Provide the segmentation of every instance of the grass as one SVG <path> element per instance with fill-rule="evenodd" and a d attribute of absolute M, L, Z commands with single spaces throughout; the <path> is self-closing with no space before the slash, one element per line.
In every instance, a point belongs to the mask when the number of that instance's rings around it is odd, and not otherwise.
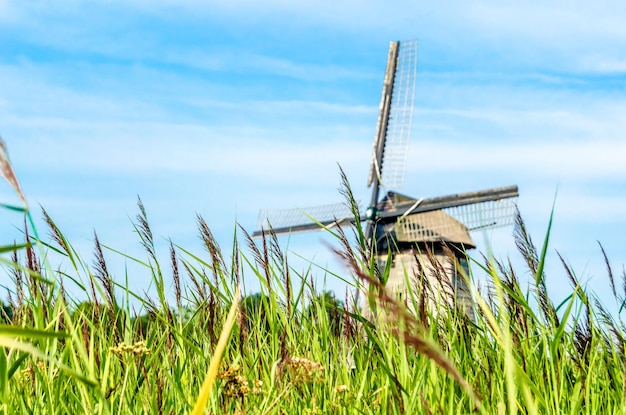
<path fill-rule="evenodd" d="M 141 264 L 156 288 L 156 298 L 145 298 L 112 278 L 105 256 L 119 254 L 102 246 L 95 234 L 93 261 L 83 259 L 47 213 L 43 213 L 51 238 L 50 244 L 39 239 L 24 197 L 22 206 L 9 206 L 25 214 L 25 243 L 0 246 L 0 260 L 9 277 L 9 307 L 3 307 L 4 324 L 0 326 L 0 413 L 176 414 L 180 413 L 243 414 L 455 414 L 476 413 L 499 414 L 602 414 L 626 413 L 624 347 L 626 338 L 623 322 L 580 285 L 573 270 L 561 259 L 571 285 L 571 295 L 559 304 L 553 304 L 546 290 L 545 260 L 549 241 L 549 228 L 540 251 L 534 245 L 519 216 L 515 230 L 516 242 L 533 277 L 533 287 L 523 288 L 517 276 L 528 270 L 514 270 L 509 263 L 474 259 L 470 268 L 487 276 L 488 286 L 472 292 L 477 304 L 473 321 L 451 308 L 428 309 L 415 304 L 416 316 L 384 290 L 385 270 L 377 270 L 358 222 L 351 239 L 344 229 L 328 230 L 341 242 L 340 254 L 355 285 L 365 283 L 387 315 L 385 323 L 372 325 L 346 300 L 316 290 L 312 271 L 296 272 L 272 231 L 256 244 L 242 228 L 236 234 L 229 259 L 224 256 L 203 217 L 196 218 L 206 253 L 202 257 L 171 242 L 168 263 L 159 262 L 146 210 L 140 200 L 135 227 L 146 258 L 126 258 Z M 607 271 L 619 312 L 626 296 L 626 275 L 622 274 L 621 289 L 607 260 Z M 239 284 L 254 278 L 260 282 L 261 293 L 240 298 Z M 63 273 L 49 263 L 52 255 L 62 255 L 72 267 Z M 420 302 L 426 287 L 417 287 L 411 301 Z M 69 295 L 68 286 L 88 300 L 79 302 Z M 139 304 L 145 312 L 137 316 L 131 304 Z M 346 178 L 344 193 L 351 199 Z M 467 276 L 470 287 L 474 286 L 472 274 Z"/>

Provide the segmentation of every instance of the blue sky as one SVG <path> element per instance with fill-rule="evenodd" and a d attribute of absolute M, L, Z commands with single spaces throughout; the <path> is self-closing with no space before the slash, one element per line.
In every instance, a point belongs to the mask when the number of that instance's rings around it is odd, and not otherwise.
<path fill-rule="evenodd" d="M 104 1 L 24 2 L 0 0 L 0 133 L 9 147 L 11 158 L 31 206 L 43 205 L 76 248 L 88 259 L 92 252 L 94 228 L 102 242 L 132 255 L 142 255 L 130 221 L 136 214 L 136 195 L 142 196 L 154 232 L 162 242 L 168 238 L 197 252 L 203 252 L 196 232 L 195 213 L 203 215 L 226 252 L 230 249 L 236 221 L 253 231 L 259 209 L 301 207 L 340 201 L 338 163 L 345 169 L 359 199 L 369 200 L 366 182 L 389 41 L 419 38 L 419 57 L 414 126 L 403 192 L 420 198 L 514 184 L 520 187 L 519 207 L 537 244 L 541 244 L 558 187 L 548 270 L 548 287 L 558 303 L 570 291 L 554 250 L 561 252 L 588 287 L 604 297 L 609 292 L 605 268 L 597 241 L 603 242 L 616 274 L 621 273 L 626 257 L 622 244 L 626 228 L 626 95 L 626 3 L 619 1 L 496 2 L 428 2 L 328 1 L 306 2 L 233 0 L 227 1 Z M 324 234 L 314 233 L 284 239 L 294 252 L 341 270 L 322 242 Z M 496 256 L 521 264 L 508 229 L 474 236 L 482 250 L 487 237 Z M 1 212 L 3 233 L 9 238 L 21 219 L 11 212 Z M 15 201 L 8 185 L 0 184 L 0 202 Z M 146 278 L 138 271 L 130 280 L 135 288 L 144 289 Z M 124 276 L 124 262 L 113 258 L 113 275 Z M 342 284 L 329 277 L 327 286 L 342 292 Z"/>

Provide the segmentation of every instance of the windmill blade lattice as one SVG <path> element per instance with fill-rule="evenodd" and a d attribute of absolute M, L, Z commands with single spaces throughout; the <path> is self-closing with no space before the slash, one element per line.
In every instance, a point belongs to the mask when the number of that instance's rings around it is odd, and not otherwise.
<path fill-rule="evenodd" d="M 399 241 L 422 241 L 451 240 L 464 241 L 466 231 L 474 231 L 491 229 L 511 225 L 514 219 L 517 198 L 503 199 L 450 207 L 439 210 L 423 212 L 400 217 L 396 225 L 396 232 Z"/>
<path fill-rule="evenodd" d="M 369 184 L 373 183 L 373 175 L 378 174 L 381 178 L 381 185 L 387 188 L 399 188 L 403 186 L 411 132 L 417 73 L 417 39 L 399 42 L 397 58 L 393 75 L 393 83 L 391 101 L 386 128 L 382 144 L 376 139 L 374 146 L 373 162 L 370 172 Z M 377 149 L 381 144 L 383 147 L 382 161 L 377 166 Z"/>
<path fill-rule="evenodd" d="M 460 206 L 451 207 L 444 210 L 446 213 L 460 221 L 471 231 L 495 228 L 512 225 L 514 220 L 517 198 L 504 199 Z"/>
<path fill-rule="evenodd" d="M 326 225 L 337 222 L 341 222 L 354 219 L 352 210 L 344 203 L 331 204 L 300 208 L 282 209 L 264 209 L 260 211 L 257 225 L 257 229 L 267 229 L 269 224 L 276 234 L 320 229 L 318 223 Z M 253 236 L 259 236 L 261 232 L 257 231 Z M 360 205 L 358 210 L 361 211 Z"/>

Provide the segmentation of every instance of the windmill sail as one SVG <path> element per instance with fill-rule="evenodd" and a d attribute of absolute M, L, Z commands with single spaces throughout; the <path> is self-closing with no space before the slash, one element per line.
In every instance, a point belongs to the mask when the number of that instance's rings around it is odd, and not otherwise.
<path fill-rule="evenodd" d="M 466 206 L 475 206 L 472 208 L 467 208 L 465 212 L 474 212 L 477 216 L 481 210 L 497 207 L 493 202 L 498 202 L 505 201 L 510 204 L 514 204 L 518 196 L 518 187 L 514 185 L 505 187 L 488 189 L 484 190 L 423 199 L 416 199 L 405 196 L 395 192 L 388 192 L 384 200 L 381 201 L 382 207 L 379 217 L 381 220 L 392 219 L 409 215 L 415 213 L 442 209 L 447 210 L 452 210 Z M 464 215 L 463 210 L 458 210 L 460 216 Z M 469 220 L 471 216 L 464 217 Z"/>
<path fill-rule="evenodd" d="M 401 185 L 404 179 L 405 166 L 411 130 L 417 66 L 417 39 L 403 42 L 391 42 L 389 50 L 387 65 L 383 86 L 372 159 L 368 182 L 368 186 L 372 187 L 371 201 L 368 210 L 368 222 L 366 230 L 366 237 L 369 241 L 373 235 L 374 221 L 377 215 L 377 204 L 381 186 Z"/>
<path fill-rule="evenodd" d="M 399 221 L 401 226 L 410 226 L 411 220 L 425 220 L 412 218 L 420 213 L 442 210 L 446 213 L 464 224 L 470 231 L 484 229 L 490 229 L 511 224 L 518 195 L 518 186 L 510 186 L 477 191 L 423 199 L 416 199 L 394 192 L 388 192 L 386 196 L 380 203 L 379 221 Z M 269 223 L 276 234 L 291 233 L 321 229 L 355 221 L 354 216 L 350 208 L 344 203 L 332 204 L 294 209 L 264 209 L 259 213 L 258 231 L 254 232 L 253 236 L 257 237 L 263 234 L 262 229 L 267 229 Z M 428 228 L 434 230 L 441 228 L 442 224 L 429 223 Z M 367 220 L 364 212 L 359 219 L 363 222 Z"/>
<path fill-rule="evenodd" d="M 417 39 L 400 42 L 391 42 L 380 107 L 376 136 L 368 181 L 368 187 L 373 184 L 382 185 L 387 188 L 401 188 L 403 184 L 411 131 L 417 73 Z"/>
<path fill-rule="evenodd" d="M 354 215 L 349 207 L 344 203 L 336 203 L 295 209 L 264 209 L 260 211 L 257 226 L 258 230 L 253 233 L 253 237 L 257 237 L 263 234 L 263 230 L 271 226 L 275 234 L 293 233 L 321 229 L 339 224 L 346 223 L 354 221 Z"/>
<path fill-rule="evenodd" d="M 511 225 L 513 221 L 516 205 L 517 196 L 511 196 L 505 199 L 491 200 L 450 207 L 438 210 L 431 210 L 399 217 L 396 224 L 396 232 L 398 240 L 407 242 L 420 241 L 452 240 L 451 234 L 457 236 L 458 240 L 463 240 L 458 236 L 468 231 L 486 230 Z M 445 215 L 455 219 L 453 222 L 440 215 Z"/>

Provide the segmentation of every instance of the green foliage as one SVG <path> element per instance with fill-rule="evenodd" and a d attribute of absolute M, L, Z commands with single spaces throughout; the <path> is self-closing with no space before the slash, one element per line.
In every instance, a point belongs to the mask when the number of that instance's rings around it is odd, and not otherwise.
<path fill-rule="evenodd" d="M 335 294 L 331 291 L 325 291 L 314 296 L 309 306 L 308 306 L 305 314 L 312 324 L 316 324 L 326 331 L 324 326 L 327 326 L 328 331 L 335 336 L 341 336 L 342 328 L 342 324 L 344 316 L 343 312 L 344 306 L 343 302 L 336 298 Z"/>
<path fill-rule="evenodd" d="M 1 322 L 5 324 L 9 324 L 12 322 L 13 316 L 13 310 L 11 306 L 0 301 L 0 322 Z"/>
<path fill-rule="evenodd" d="M 140 243 L 146 250 L 146 259 L 125 257 L 142 266 L 156 288 L 157 299 L 146 298 L 111 279 L 103 252 L 124 255 L 100 245 L 96 236 L 94 265 L 81 258 L 48 215 L 44 214 L 54 243 L 44 245 L 32 228 L 26 229 L 26 244 L 0 247 L 1 261 L 11 277 L 10 306 L 2 306 L 5 325 L 0 325 L 0 413 L 91 413 L 95 414 L 188 413 L 194 409 L 199 413 L 296 414 L 408 414 L 523 413 L 535 414 L 624 413 L 626 335 L 623 322 L 605 309 L 605 303 L 584 290 L 564 260 L 564 272 L 572 286 L 571 295 L 555 306 L 548 295 L 545 276 L 549 230 L 540 251 L 535 248 L 519 216 L 515 236 L 532 276 L 530 288 L 523 288 L 517 276 L 522 272 L 505 263 L 472 261 L 471 270 L 486 275 L 488 288 L 472 291 L 476 304 L 474 321 L 444 305 L 414 317 L 402 303 L 387 295 L 358 223 L 354 233 L 356 241 L 350 242 L 340 227 L 328 231 L 341 242 L 340 256 L 351 266 L 344 280 L 370 284 L 373 298 L 387 318 L 374 324 L 328 291 L 316 292 L 311 268 L 301 273 L 291 268 L 274 234 L 255 244 L 243 230 L 249 249 L 241 249 L 235 240 L 230 261 L 225 260 L 205 221 L 198 216 L 200 235 L 207 253 L 201 256 L 171 243 L 169 268 L 161 264 L 144 207 L 140 201 L 136 229 Z M 257 278 L 262 292 L 244 297 L 237 309 L 237 283 Z M 52 254 L 63 256 L 71 266 L 63 274 L 47 263 Z M 607 266 L 618 308 L 624 303 L 624 294 L 619 294 L 607 259 Z M 65 289 L 68 280 L 73 283 L 72 297 Z M 175 305 L 167 302 L 172 291 Z M 29 214 L 26 207 L 17 214 Z"/>

